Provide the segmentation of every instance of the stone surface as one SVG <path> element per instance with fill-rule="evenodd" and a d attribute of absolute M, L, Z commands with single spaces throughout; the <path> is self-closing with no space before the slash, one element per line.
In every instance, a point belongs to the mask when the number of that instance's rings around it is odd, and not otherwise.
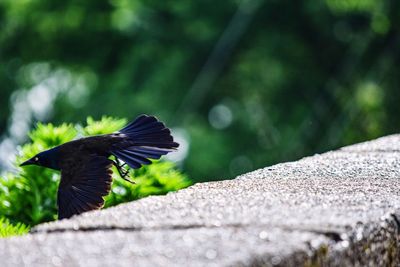
<path fill-rule="evenodd" d="M 305 158 L 295 162 L 283 163 L 242 175 L 233 180 L 197 184 L 189 188 L 163 196 L 150 197 L 104 210 L 85 213 L 67 220 L 40 225 L 33 230 L 33 234 L 23 237 L 0 240 L 0 259 L 5 259 L 4 266 L 26 265 L 31 266 L 56 265 L 89 266 L 131 265 L 140 266 L 293 266 L 304 265 L 353 266 L 400 265 L 399 221 L 400 217 L 400 135 L 394 135 L 372 141 L 343 148 L 337 151 Z"/>
<path fill-rule="evenodd" d="M 0 244 L 0 255 L 3 257 L 5 251 L 13 256 L 6 261 L 6 266 L 37 265 L 46 266 L 50 265 L 105 266 L 208 266 L 249 265 L 256 259 L 279 263 L 289 258 L 292 264 L 300 263 L 311 256 L 304 253 L 312 248 L 308 241 L 313 240 L 312 245 L 317 249 L 319 245 L 330 241 L 326 237 L 313 233 L 298 231 L 288 231 L 257 226 L 253 227 L 196 228 L 186 229 L 165 229 L 146 231 L 129 231 L 125 230 L 78 232 L 69 231 L 53 234 L 42 233 L 36 234 L 24 239 L 14 238 Z M 296 255 L 291 259 L 294 251 L 304 251 Z M 32 243 L 35 247 L 35 253 L 32 253 Z"/>
<path fill-rule="evenodd" d="M 344 147 L 340 150 L 349 151 L 354 151 L 358 152 L 365 151 L 374 151 L 395 152 L 400 152 L 400 134 L 395 134 L 397 135 L 392 135 L 379 138 L 375 140 L 365 142 L 357 144 Z"/>

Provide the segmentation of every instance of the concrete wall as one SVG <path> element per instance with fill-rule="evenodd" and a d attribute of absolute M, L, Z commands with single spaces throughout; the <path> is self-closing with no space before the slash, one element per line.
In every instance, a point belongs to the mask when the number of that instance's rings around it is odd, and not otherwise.
<path fill-rule="evenodd" d="M 0 240 L 0 266 L 7 266 L 178 266 L 400 266 L 399 222 L 400 218 L 400 135 L 394 135 L 351 146 L 332 152 L 305 158 L 295 162 L 284 163 L 247 173 L 233 180 L 198 184 L 184 190 L 164 196 L 154 196 L 101 211 L 90 212 L 70 219 L 41 225 L 35 228 L 33 233 L 26 236 Z"/>

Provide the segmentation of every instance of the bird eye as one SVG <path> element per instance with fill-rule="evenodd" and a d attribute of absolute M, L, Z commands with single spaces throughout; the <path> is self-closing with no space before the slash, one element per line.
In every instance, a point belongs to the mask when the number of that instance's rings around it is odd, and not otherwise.
<path fill-rule="evenodd" d="M 38 157 L 35 157 L 34 160 L 35 161 L 37 162 L 39 159 Z"/>

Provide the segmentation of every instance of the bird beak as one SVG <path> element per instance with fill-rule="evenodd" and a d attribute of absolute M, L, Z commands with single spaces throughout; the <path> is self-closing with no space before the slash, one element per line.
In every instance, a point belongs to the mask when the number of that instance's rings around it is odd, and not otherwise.
<path fill-rule="evenodd" d="M 23 166 L 35 164 L 34 160 L 33 159 L 33 158 L 30 159 L 20 164 L 20 166 Z"/>

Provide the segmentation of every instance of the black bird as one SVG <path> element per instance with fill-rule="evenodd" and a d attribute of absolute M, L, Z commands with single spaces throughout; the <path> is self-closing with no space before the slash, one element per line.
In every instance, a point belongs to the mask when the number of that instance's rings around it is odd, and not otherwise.
<path fill-rule="evenodd" d="M 153 116 L 141 115 L 132 122 L 119 131 L 111 134 L 92 136 L 71 141 L 42 152 L 21 164 L 20 166 L 31 165 L 36 165 L 61 171 L 61 179 L 57 193 L 58 219 L 68 218 L 79 213 L 102 208 L 104 204 L 103 197 L 110 193 L 112 181 L 112 165 L 116 167 L 122 178 L 127 180 L 128 171 L 124 168 L 125 164 L 134 169 L 151 163 L 150 159 L 158 159 L 163 155 L 175 150 L 180 145 L 174 141 L 170 131 L 163 123 Z M 114 161 L 108 158 L 113 155 Z M 117 159 L 123 160 L 124 165 Z"/>

